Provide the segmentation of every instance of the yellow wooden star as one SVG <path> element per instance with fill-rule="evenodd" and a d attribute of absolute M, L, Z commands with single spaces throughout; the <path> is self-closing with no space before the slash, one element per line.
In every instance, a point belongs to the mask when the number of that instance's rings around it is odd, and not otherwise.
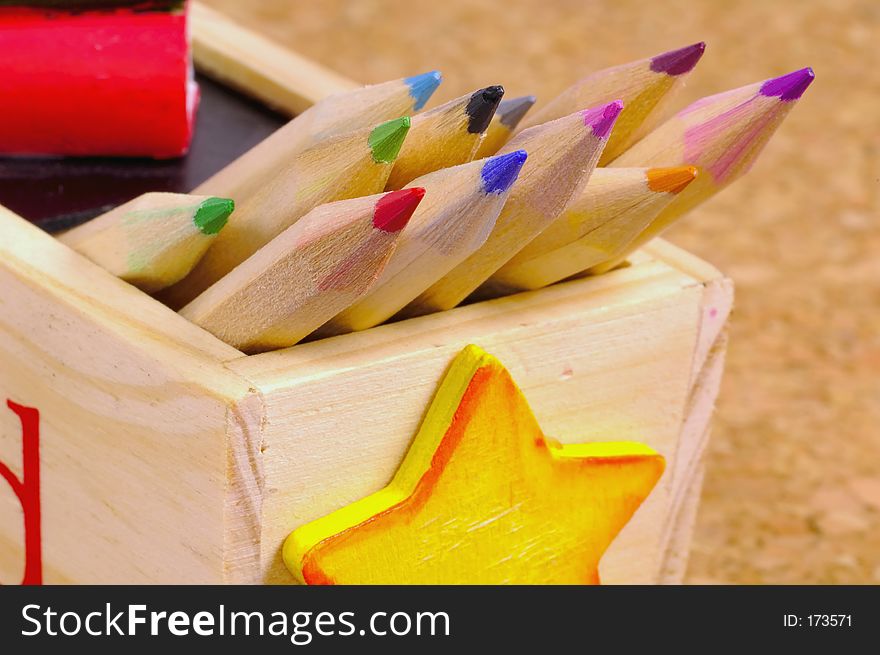
<path fill-rule="evenodd" d="M 644 445 L 627 442 L 562 445 L 545 437 L 521 392 L 500 362 L 475 346 L 467 346 L 453 362 L 406 457 L 389 485 L 376 493 L 295 530 L 285 541 L 283 555 L 286 565 L 300 581 L 310 584 L 467 584 L 598 583 L 598 564 L 603 553 L 653 488 L 663 471 L 664 458 Z"/>

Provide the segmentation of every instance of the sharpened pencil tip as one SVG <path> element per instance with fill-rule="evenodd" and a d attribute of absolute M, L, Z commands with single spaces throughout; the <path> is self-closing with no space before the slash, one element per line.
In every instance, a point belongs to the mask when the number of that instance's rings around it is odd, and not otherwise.
<path fill-rule="evenodd" d="M 213 235 L 218 233 L 226 224 L 230 215 L 234 209 L 234 201 L 230 199 L 215 197 L 210 197 L 203 201 L 197 209 L 193 217 L 193 222 L 198 229 L 205 235 Z"/>
<path fill-rule="evenodd" d="M 656 56 L 651 59 L 651 70 L 658 73 L 665 73 L 671 76 L 678 76 L 689 72 L 697 65 L 705 50 L 706 42 L 700 42 L 685 47 L 667 52 Z"/>
<path fill-rule="evenodd" d="M 527 157 L 526 151 L 520 150 L 514 152 L 489 158 L 483 166 L 481 173 L 483 188 L 486 194 L 494 193 L 499 194 L 508 190 L 516 180 Z"/>
<path fill-rule="evenodd" d="M 405 116 L 381 124 L 374 128 L 369 135 L 368 142 L 375 163 L 391 163 L 395 161 L 411 125 L 411 117 Z"/>
<path fill-rule="evenodd" d="M 465 110 L 466 113 L 469 118 L 468 125 L 468 133 L 477 134 L 484 132 L 487 128 L 493 116 L 504 93 L 503 87 L 499 85 L 493 85 L 480 90 L 472 94 Z"/>
<path fill-rule="evenodd" d="M 787 74 L 779 77 L 767 80 L 761 85 L 760 93 L 768 97 L 779 96 L 781 101 L 790 101 L 799 99 L 815 78 L 812 68 L 808 67 Z"/>
<path fill-rule="evenodd" d="M 689 185 L 698 176 L 698 169 L 693 166 L 682 166 L 680 167 L 656 168 L 649 169 L 646 174 L 648 187 L 653 191 L 658 192 L 665 192 L 677 194 Z"/>
<path fill-rule="evenodd" d="M 406 78 L 404 81 L 410 88 L 410 94 L 413 99 L 413 111 L 418 111 L 422 109 L 438 87 L 442 81 L 442 74 L 437 70 Z"/>
<path fill-rule="evenodd" d="M 500 122 L 511 130 L 514 130 L 518 124 L 536 101 L 535 96 L 524 96 L 502 101 L 498 104 L 497 112 Z"/>
<path fill-rule="evenodd" d="M 584 125 L 591 127 L 595 136 L 600 139 L 607 138 L 616 120 L 623 108 L 623 103 L 620 99 L 607 104 L 587 109 L 582 112 Z"/>
<path fill-rule="evenodd" d="M 419 187 L 414 187 L 386 193 L 376 204 L 373 219 L 374 227 L 385 232 L 394 233 L 403 230 L 424 196 L 426 189 Z"/>

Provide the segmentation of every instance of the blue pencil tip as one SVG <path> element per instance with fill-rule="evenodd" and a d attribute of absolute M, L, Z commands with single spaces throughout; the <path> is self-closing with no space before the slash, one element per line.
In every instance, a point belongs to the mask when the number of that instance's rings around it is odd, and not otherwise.
<path fill-rule="evenodd" d="M 482 168 L 481 175 L 485 193 L 503 193 L 509 189 L 516 180 L 523 165 L 527 158 L 527 154 L 523 149 L 507 154 L 493 157 L 488 159 Z"/>
<path fill-rule="evenodd" d="M 414 100 L 413 110 L 418 111 L 423 107 L 442 81 L 442 74 L 438 71 L 432 71 L 407 78 L 403 81 L 410 87 L 410 94 Z"/>

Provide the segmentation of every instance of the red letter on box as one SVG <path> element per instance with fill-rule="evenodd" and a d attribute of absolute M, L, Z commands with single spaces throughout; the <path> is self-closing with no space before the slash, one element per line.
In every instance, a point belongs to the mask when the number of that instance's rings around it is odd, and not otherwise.
<path fill-rule="evenodd" d="M 4 463 L 0 461 L 0 475 L 10 486 L 18 498 L 23 510 L 25 535 L 25 568 L 22 585 L 38 585 L 42 583 L 40 495 L 39 424 L 39 411 L 33 408 L 22 406 L 8 400 L 7 405 L 19 418 L 22 428 L 23 470 L 22 480 L 18 478 Z"/>

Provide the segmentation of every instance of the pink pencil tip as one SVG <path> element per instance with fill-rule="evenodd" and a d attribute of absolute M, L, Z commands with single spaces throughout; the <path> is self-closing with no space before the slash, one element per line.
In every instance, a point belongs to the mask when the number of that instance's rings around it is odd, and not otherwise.
<path fill-rule="evenodd" d="M 699 42 L 694 44 L 658 55 L 651 59 L 651 70 L 658 73 L 662 72 L 672 76 L 677 76 L 690 72 L 696 65 L 704 53 L 706 45 L 705 42 Z"/>
<path fill-rule="evenodd" d="M 607 138 L 618 116 L 623 108 L 623 102 L 620 100 L 616 100 L 608 104 L 587 109 L 582 112 L 584 125 L 591 127 L 595 136 L 599 138 Z"/>
<path fill-rule="evenodd" d="M 809 67 L 794 71 L 785 75 L 767 80 L 763 83 L 760 89 L 761 94 L 769 97 L 778 96 L 781 101 L 790 101 L 799 99 L 815 78 L 812 68 Z"/>

